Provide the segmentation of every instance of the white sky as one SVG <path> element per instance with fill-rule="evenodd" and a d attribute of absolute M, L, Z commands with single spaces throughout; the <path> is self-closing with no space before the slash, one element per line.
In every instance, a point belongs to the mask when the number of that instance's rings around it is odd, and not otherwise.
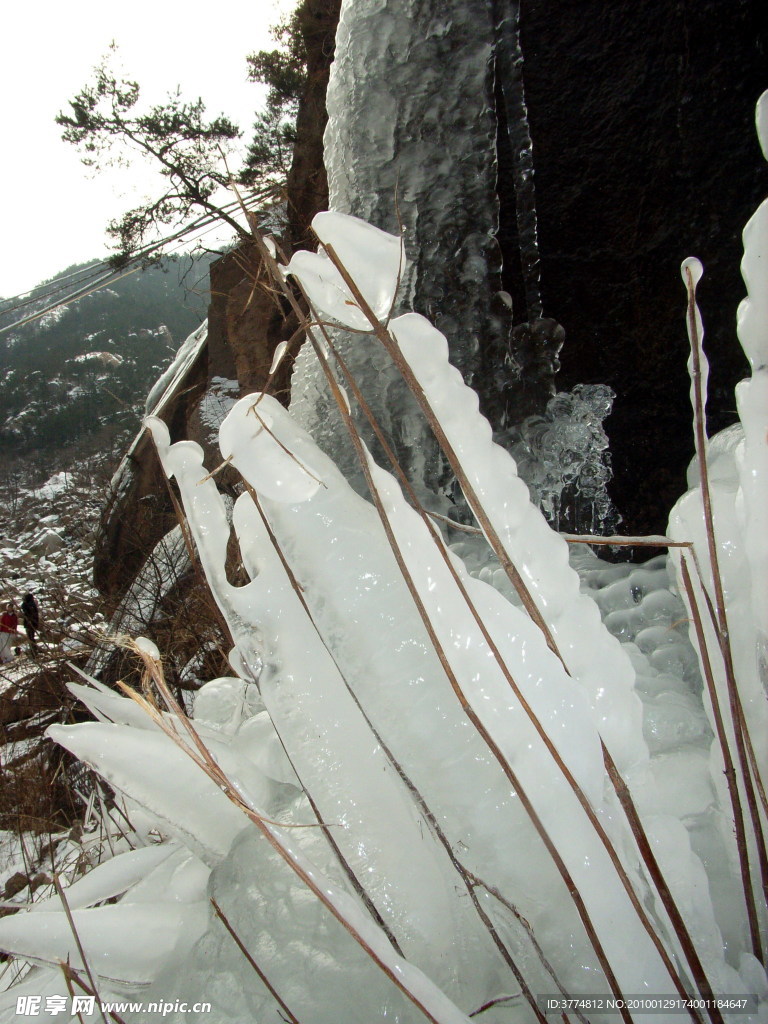
<path fill-rule="evenodd" d="M 141 83 L 143 99 L 160 103 L 179 85 L 184 99 L 204 98 L 208 115 L 227 114 L 249 135 L 254 113 L 265 95 L 262 87 L 246 82 L 246 54 L 274 45 L 268 30 L 296 0 L 233 0 L 220 6 L 200 0 L 105 0 L 25 0 L 7 5 L 3 15 L 4 44 L 0 72 L 0 296 L 11 297 L 75 263 L 108 255 L 105 225 L 151 191 L 151 178 L 140 161 L 129 171 L 108 171 L 95 176 L 82 163 L 75 147 L 60 140 L 61 130 L 53 119 L 92 77 L 92 71 L 115 39 L 125 76 Z"/>

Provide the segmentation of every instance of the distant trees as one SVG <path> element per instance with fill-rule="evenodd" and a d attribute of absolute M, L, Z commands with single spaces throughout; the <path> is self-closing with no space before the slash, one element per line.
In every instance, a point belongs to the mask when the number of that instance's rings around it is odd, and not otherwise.
<path fill-rule="evenodd" d="M 296 137 L 296 118 L 299 104 L 307 79 L 307 54 L 303 25 L 307 15 L 307 1 L 303 0 L 291 16 L 273 28 L 273 35 L 280 45 L 279 49 L 255 52 L 247 57 L 249 80 L 269 86 L 265 110 L 257 114 L 253 129 L 254 133 L 241 174 L 242 183 L 249 184 L 274 176 L 283 182 L 287 176 Z"/>
<path fill-rule="evenodd" d="M 118 252 L 111 260 L 116 267 L 124 265 L 156 230 L 187 219 L 195 210 L 208 213 L 227 223 L 240 236 L 246 232 L 215 197 L 217 190 L 231 181 L 222 155 L 242 133 L 237 125 L 223 114 L 207 120 L 203 101 L 185 102 L 177 90 L 166 102 L 143 113 L 139 111 L 140 85 L 117 75 L 112 69 L 112 52 L 96 68 L 93 82 L 83 88 L 55 119 L 64 130 L 62 138 L 80 149 L 85 164 L 100 170 L 125 161 L 124 150 L 142 154 L 157 164 L 168 185 L 160 196 L 110 222 L 107 228 Z M 302 0 L 294 14 L 272 30 L 280 48 L 254 53 L 247 57 L 249 79 L 269 86 L 266 108 L 256 116 L 253 137 L 237 181 L 247 186 L 284 183 L 291 160 L 298 104 L 306 78 L 306 52 L 301 27 L 307 0 Z"/>
<path fill-rule="evenodd" d="M 29 458 L 34 451 L 53 466 L 63 445 L 80 445 L 87 436 L 101 435 L 105 444 L 112 445 L 112 438 L 137 430 L 147 390 L 169 362 L 173 348 L 172 337 L 178 340 L 197 327 L 205 311 L 205 297 L 196 300 L 182 283 L 190 274 L 203 274 L 208 262 L 187 255 L 167 258 L 167 272 L 151 266 L 139 274 L 126 275 L 111 285 L 62 308 L 57 314 L 16 328 L 0 362 L 0 468 L 14 457 Z M 97 358 L 82 358 L 93 351 L 120 354 L 123 362 L 106 365 Z M 36 289 L 44 294 L 56 279 Z"/>
<path fill-rule="evenodd" d="M 203 101 L 184 102 L 178 91 L 163 105 L 154 106 L 146 113 L 135 112 L 141 91 L 138 83 L 119 78 L 111 69 L 109 55 L 95 70 L 95 82 L 84 87 L 69 104 L 70 112 L 59 112 L 55 121 L 64 128 L 62 138 L 81 149 L 84 164 L 101 169 L 122 159 L 114 156 L 114 147 L 117 142 L 154 160 L 167 181 L 167 188 L 157 199 L 127 212 L 120 219 L 111 221 L 107 230 L 117 243 L 118 253 L 113 262 L 120 266 L 141 246 L 151 229 L 166 226 L 189 215 L 196 208 L 212 213 L 229 223 L 237 233 L 243 231 L 235 220 L 211 200 L 214 192 L 228 181 L 221 163 L 221 147 L 240 136 L 239 127 L 223 115 L 207 121 Z"/>

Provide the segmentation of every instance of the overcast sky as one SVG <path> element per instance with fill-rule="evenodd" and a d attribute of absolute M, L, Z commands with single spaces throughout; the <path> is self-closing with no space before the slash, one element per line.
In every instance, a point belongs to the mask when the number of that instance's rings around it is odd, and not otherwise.
<path fill-rule="evenodd" d="M 140 162 L 130 171 L 94 175 L 83 166 L 74 147 L 61 141 L 55 116 L 92 76 L 92 70 L 115 40 L 126 77 L 139 81 L 145 99 L 160 102 L 179 85 L 186 99 L 204 98 L 209 115 L 225 113 L 249 133 L 254 112 L 263 98 L 264 88 L 246 82 L 246 54 L 273 45 L 268 29 L 296 0 L 236 0 L 220 6 L 195 0 L 133 0 L 129 3 L 99 0 L 78 0 L 41 4 L 24 1 L 7 5 L 3 17 L 4 48 L 0 64 L 0 296 L 9 297 L 28 289 L 72 264 L 108 255 L 105 226 L 109 219 L 122 213 L 151 189 L 151 179 Z"/>

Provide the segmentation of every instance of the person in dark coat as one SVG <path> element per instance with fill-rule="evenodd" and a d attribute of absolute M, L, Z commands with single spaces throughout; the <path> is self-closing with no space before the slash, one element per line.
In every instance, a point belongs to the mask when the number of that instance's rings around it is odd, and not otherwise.
<path fill-rule="evenodd" d="M 30 642 L 33 652 L 37 651 L 36 635 L 39 629 L 39 609 L 36 601 L 34 597 L 31 593 L 27 593 L 24 597 L 21 604 L 21 609 L 24 628 Z"/>

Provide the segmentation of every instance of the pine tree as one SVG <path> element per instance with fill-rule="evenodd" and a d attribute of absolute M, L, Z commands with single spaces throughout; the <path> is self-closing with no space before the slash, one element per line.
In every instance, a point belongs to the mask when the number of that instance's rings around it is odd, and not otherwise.
<path fill-rule="evenodd" d="M 101 170 L 116 163 L 125 163 L 125 151 L 144 155 L 156 163 L 167 182 L 166 188 L 157 199 L 131 210 L 109 224 L 107 230 L 119 250 L 111 261 L 117 266 L 124 265 L 153 231 L 188 217 L 195 209 L 207 212 L 225 221 L 239 234 L 245 234 L 237 221 L 212 200 L 214 193 L 229 180 L 221 158 L 222 148 L 242 134 L 237 125 L 224 115 L 207 120 L 202 99 L 191 102 L 184 101 L 178 89 L 165 104 L 153 106 L 147 113 L 136 112 L 141 90 L 136 82 L 120 78 L 110 68 L 113 50 L 95 70 L 95 82 L 85 86 L 69 104 L 70 112 L 59 112 L 55 122 L 64 128 L 62 139 L 80 148 L 85 165 Z"/>

